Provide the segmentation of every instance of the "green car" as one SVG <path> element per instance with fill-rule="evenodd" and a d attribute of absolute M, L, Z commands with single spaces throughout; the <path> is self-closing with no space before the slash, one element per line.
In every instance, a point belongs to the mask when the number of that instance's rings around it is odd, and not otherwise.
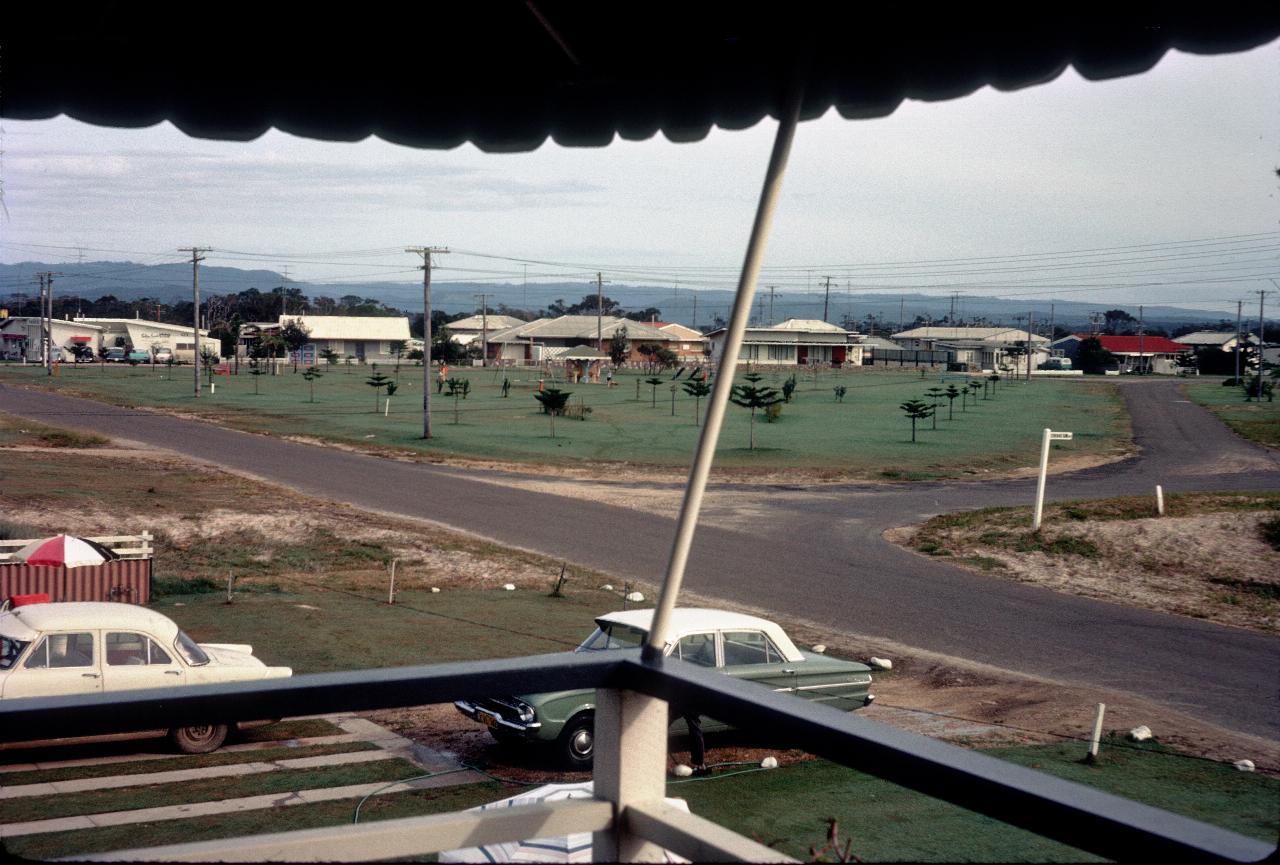
<path fill-rule="evenodd" d="M 728 675 L 758 682 L 763 686 L 849 711 L 867 706 L 874 698 L 869 692 L 872 670 L 863 664 L 799 650 L 777 624 L 757 617 L 713 609 L 683 608 L 673 610 L 672 635 L 664 654 L 687 662 L 715 668 Z M 546 693 L 475 698 L 456 701 L 454 706 L 464 715 L 485 725 L 497 741 L 541 743 L 554 746 L 563 762 L 573 770 L 591 766 L 594 745 L 593 728 L 595 691 L 590 689 Z M 609 613 L 596 619 L 597 629 L 574 651 L 585 652 L 639 647 L 645 641 L 654 611 L 649 609 Z M 703 722 L 705 731 L 728 726 L 709 718 Z M 672 725 L 672 733 L 686 733 L 684 721 L 679 719 Z"/>

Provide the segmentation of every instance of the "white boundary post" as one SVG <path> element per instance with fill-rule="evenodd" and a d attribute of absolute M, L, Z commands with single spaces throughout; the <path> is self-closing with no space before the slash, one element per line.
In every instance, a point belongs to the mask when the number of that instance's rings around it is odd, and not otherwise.
<path fill-rule="evenodd" d="M 1091 737 L 1088 759 L 1091 762 L 1096 761 L 1098 754 L 1100 739 L 1106 706 L 1104 702 L 1097 705 L 1097 711 Z"/>
<path fill-rule="evenodd" d="M 1046 483 L 1051 431 L 1049 428 L 1043 428 L 1043 434 L 1040 463 L 1032 531 L 1039 532 L 1042 522 L 1043 502 Z"/>
<path fill-rule="evenodd" d="M 1161 485 L 1156 485 L 1155 492 L 1156 490 L 1156 494 L 1157 516 L 1163 516 L 1165 512 L 1163 492 Z"/>

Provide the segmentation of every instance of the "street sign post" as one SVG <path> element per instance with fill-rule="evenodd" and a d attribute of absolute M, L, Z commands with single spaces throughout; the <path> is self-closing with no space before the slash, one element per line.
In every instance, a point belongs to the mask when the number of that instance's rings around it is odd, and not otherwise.
<path fill-rule="evenodd" d="M 1048 460 L 1051 441 L 1070 441 L 1074 437 L 1072 432 L 1053 431 L 1045 427 L 1043 434 L 1039 474 L 1033 521 L 1033 531 L 1039 531 L 1041 526 L 1044 496 L 1046 481 Z"/>

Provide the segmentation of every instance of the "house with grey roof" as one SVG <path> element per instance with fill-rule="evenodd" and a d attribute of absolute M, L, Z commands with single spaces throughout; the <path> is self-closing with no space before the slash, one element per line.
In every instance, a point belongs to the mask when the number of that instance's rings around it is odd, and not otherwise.
<path fill-rule="evenodd" d="M 906 350 L 929 351 L 935 352 L 944 351 L 950 353 L 949 361 L 980 369 L 997 369 L 1003 366 L 1026 365 L 1026 357 L 1020 355 L 1021 346 L 1030 345 L 1032 352 L 1031 363 L 1034 368 L 1049 357 L 1049 339 L 1021 329 L 1000 327 L 949 327 L 929 326 L 910 329 L 892 335 L 892 339 Z"/>
<path fill-rule="evenodd" d="M 557 358 L 564 350 L 586 345 L 607 353 L 614 335 L 624 328 L 628 346 L 627 362 L 645 363 L 646 358 L 637 348 L 643 344 L 653 344 L 669 349 L 681 338 L 645 323 L 615 316 L 566 315 L 555 318 L 546 318 L 524 323 L 489 336 L 489 355 L 491 359 L 511 363 L 540 362 Z"/>

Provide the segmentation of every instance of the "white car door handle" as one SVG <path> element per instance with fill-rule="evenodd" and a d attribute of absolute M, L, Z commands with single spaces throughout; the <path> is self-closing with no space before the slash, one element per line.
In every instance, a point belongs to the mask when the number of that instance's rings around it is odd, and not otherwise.
<path fill-rule="evenodd" d="M 101 674 L 93 673 L 83 673 L 81 677 L 92 678 L 99 678 Z"/>
<path fill-rule="evenodd" d="M 787 674 L 794 674 L 796 671 L 793 669 L 784 669 L 783 668 L 782 673 Z"/>
<path fill-rule="evenodd" d="M 165 675 L 178 676 L 182 675 L 180 671 L 170 670 L 166 670 Z"/>

